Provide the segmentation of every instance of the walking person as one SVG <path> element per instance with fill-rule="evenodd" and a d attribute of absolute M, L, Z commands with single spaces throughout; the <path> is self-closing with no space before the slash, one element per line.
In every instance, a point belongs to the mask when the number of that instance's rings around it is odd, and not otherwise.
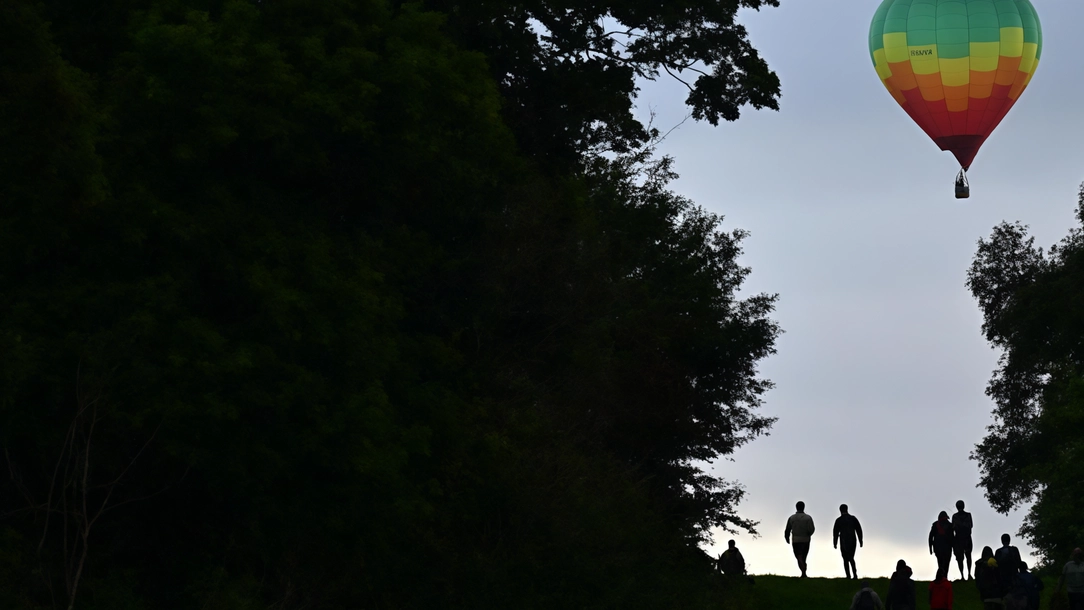
<path fill-rule="evenodd" d="M 857 579 L 857 571 L 855 560 L 856 547 L 863 545 L 863 535 L 861 526 L 857 518 L 849 513 L 847 504 L 841 504 L 840 509 L 841 515 L 835 521 L 833 531 L 833 548 L 839 548 L 842 555 L 846 577 Z"/>
<path fill-rule="evenodd" d="M 1063 584 L 1067 586 L 1069 605 L 1069 610 L 1084 610 L 1084 552 L 1078 547 L 1072 551 L 1071 560 L 1064 566 L 1055 591 L 1055 597 L 1060 594 Z"/>
<path fill-rule="evenodd" d="M 915 584 L 911 578 L 913 571 L 902 558 L 897 562 L 895 571 L 891 576 L 888 591 L 885 601 L 886 610 L 915 610 L 916 605 Z"/>
<path fill-rule="evenodd" d="M 1010 545 L 1010 536 L 1006 533 L 1001 536 L 1002 546 L 995 552 L 994 557 L 998 564 L 999 576 L 1003 595 L 1007 595 L 1010 591 L 1015 581 L 1015 577 L 1019 571 L 1019 566 L 1022 562 L 1019 550 L 1014 546 Z"/>
<path fill-rule="evenodd" d="M 941 511 L 936 522 L 932 525 L 928 540 L 930 553 L 936 556 L 938 567 L 937 574 L 947 576 L 954 542 L 954 532 L 952 524 L 949 519 L 947 512 Z"/>
<path fill-rule="evenodd" d="M 947 579 L 947 574 L 940 574 L 935 580 L 928 585 L 929 595 L 929 603 L 931 610 L 951 610 L 953 606 L 953 590 L 951 582 Z"/>
<path fill-rule="evenodd" d="M 998 568 L 992 548 L 986 545 L 983 549 L 978 561 L 975 565 L 974 575 L 980 598 L 983 602 L 983 610 L 1003 610 L 1003 598 L 999 576 Z"/>
<path fill-rule="evenodd" d="M 955 505 L 958 511 L 952 516 L 951 522 L 954 530 L 954 537 L 953 550 L 960 572 L 961 580 L 964 580 L 964 563 L 966 559 L 967 579 L 972 581 L 972 558 L 973 542 L 972 538 L 973 522 L 972 515 L 964 510 L 965 504 L 963 500 L 958 500 Z"/>
<path fill-rule="evenodd" d="M 805 504 L 800 500 L 796 505 L 796 513 L 788 518 L 784 536 L 789 545 L 793 538 L 793 551 L 799 568 L 801 572 L 801 578 L 807 578 L 807 558 L 810 546 L 811 537 L 815 530 L 813 519 L 804 512 Z"/>

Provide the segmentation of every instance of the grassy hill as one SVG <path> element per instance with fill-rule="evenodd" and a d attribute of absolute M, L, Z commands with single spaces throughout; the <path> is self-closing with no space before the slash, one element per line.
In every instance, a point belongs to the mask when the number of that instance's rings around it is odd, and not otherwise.
<path fill-rule="evenodd" d="M 794 609 L 799 610 L 847 610 L 854 595 L 858 590 L 860 581 L 849 580 L 841 578 L 817 578 L 801 579 L 790 576 L 755 576 L 755 585 L 741 587 L 739 605 L 735 607 L 740 610 Z M 974 582 L 954 582 L 954 610 L 983 610 Z M 928 581 L 916 581 L 917 610 L 928 610 Z M 870 578 L 872 587 L 882 599 L 887 595 L 888 578 Z M 1057 579 L 1044 579 L 1045 588 L 1041 607 L 1046 608 Z"/>

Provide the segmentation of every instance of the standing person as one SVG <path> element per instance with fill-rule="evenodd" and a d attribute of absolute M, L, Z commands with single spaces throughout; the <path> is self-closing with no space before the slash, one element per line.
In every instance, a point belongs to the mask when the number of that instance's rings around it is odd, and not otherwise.
<path fill-rule="evenodd" d="M 1084 610 L 1084 552 L 1078 547 L 1072 551 L 1071 559 L 1064 567 L 1055 591 L 1055 597 L 1060 593 L 1063 584 L 1067 585 L 1069 604 L 1069 610 Z"/>
<path fill-rule="evenodd" d="M 863 580 L 861 589 L 853 596 L 850 610 L 884 610 L 884 607 L 879 597 L 872 589 L 868 580 Z"/>
<path fill-rule="evenodd" d="M 938 567 L 937 574 L 947 577 L 954 539 L 954 531 L 946 511 L 941 511 L 936 522 L 932 525 L 928 540 L 930 552 L 936 556 Z"/>
<path fill-rule="evenodd" d="M 984 610 L 1003 610 L 1003 596 L 1001 592 L 1001 585 L 999 579 L 998 565 L 991 547 L 985 546 L 982 551 L 979 561 L 975 565 L 975 582 L 984 605 Z"/>
<path fill-rule="evenodd" d="M 929 595 L 929 602 L 931 610 L 951 610 L 953 605 L 953 592 L 952 585 L 949 581 L 946 574 L 939 574 L 935 580 L 928 585 Z"/>
<path fill-rule="evenodd" d="M 960 572 L 962 581 L 964 577 L 964 562 L 966 558 L 968 580 L 972 580 L 972 558 L 973 542 L 972 538 L 973 520 L 969 512 L 964 511 L 965 504 L 963 500 L 958 500 L 955 505 L 958 511 L 952 516 L 951 520 L 954 530 L 954 537 L 953 550 Z"/>
<path fill-rule="evenodd" d="M 896 569 L 890 579 L 888 593 L 885 600 L 886 610 L 915 610 L 916 603 L 915 594 L 915 584 L 911 577 L 913 573 L 912 569 L 906 565 L 905 560 L 901 559 L 897 562 Z"/>
<path fill-rule="evenodd" d="M 848 513 L 848 508 L 847 504 L 841 504 L 840 509 L 841 516 L 835 520 L 833 531 L 833 548 L 840 548 L 843 560 L 846 577 L 857 579 L 857 570 L 855 562 L 856 542 L 858 547 L 863 545 L 863 535 L 860 523 L 855 516 Z"/>
<path fill-rule="evenodd" d="M 745 574 L 746 570 L 745 562 L 743 556 L 737 548 L 735 540 L 729 540 L 728 545 L 728 549 L 721 554 L 718 560 L 718 569 L 724 574 L 728 576 L 741 576 Z"/>
<path fill-rule="evenodd" d="M 1042 580 L 1028 571 L 1028 567 L 1026 563 L 1020 562 L 1020 572 L 1017 578 L 1022 585 L 1028 600 L 1027 610 L 1040 610 L 1041 592 L 1045 585 Z"/>
<path fill-rule="evenodd" d="M 793 536 L 793 551 L 801 572 L 801 578 L 807 578 L 807 565 L 806 561 L 810 546 L 811 537 L 815 530 L 812 518 L 804 512 L 805 504 L 800 500 L 796 505 L 796 513 L 789 517 L 785 531 L 785 539 L 789 545 Z"/>
<path fill-rule="evenodd" d="M 994 557 L 997 562 L 999 571 L 999 578 L 1001 585 L 1003 595 L 1008 594 L 1012 587 L 1021 562 L 1021 557 L 1018 548 L 1010 545 L 1010 537 L 1007 533 L 1000 536 L 1003 546 L 996 551 Z"/>

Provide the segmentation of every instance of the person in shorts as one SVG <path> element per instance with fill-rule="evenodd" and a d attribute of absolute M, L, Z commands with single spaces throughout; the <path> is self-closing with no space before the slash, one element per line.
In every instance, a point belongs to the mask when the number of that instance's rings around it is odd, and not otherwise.
<path fill-rule="evenodd" d="M 812 518 L 804 512 L 805 504 L 800 500 L 796 505 L 796 513 L 789 517 L 785 530 L 785 539 L 789 545 L 793 539 L 793 551 L 803 578 L 807 578 L 807 565 L 806 561 L 810 546 L 811 537 L 815 530 Z"/>
<path fill-rule="evenodd" d="M 964 577 L 964 563 L 966 559 L 967 580 L 973 580 L 972 571 L 972 561 L 973 541 L 972 536 L 973 524 L 972 515 L 964 510 L 965 504 L 963 500 L 958 500 L 955 505 L 958 511 L 950 518 L 954 531 L 953 552 L 960 571 L 962 581 Z"/>

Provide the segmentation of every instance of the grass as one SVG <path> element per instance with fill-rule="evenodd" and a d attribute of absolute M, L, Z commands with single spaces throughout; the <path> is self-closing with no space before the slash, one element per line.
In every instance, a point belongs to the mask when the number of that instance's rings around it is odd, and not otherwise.
<path fill-rule="evenodd" d="M 763 575 L 755 577 L 755 586 L 741 585 L 735 610 L 768 610 L 772 609 L 787 610 L 847 610 L 855 593 L 859 590 L 861 581 L 849 580 L 841 578 L 815 578 L 801 579 L 793 577 Z M 982 610 L 982 604 L 973 581 L 953 583 L 954 599 L 953 610 Z M 928 599 L 928 581 L 916 581 L 915 589 L 917 605 L 915 610 L 929 610 Z M 874 591 L 884 600 L 887 594 L 888 578 L 870 578 L 870 583 Z M 1042 599 L 1042 607 L 1046 609 L 1057 578 L 1044 580 L 1045 588 Z"/>

